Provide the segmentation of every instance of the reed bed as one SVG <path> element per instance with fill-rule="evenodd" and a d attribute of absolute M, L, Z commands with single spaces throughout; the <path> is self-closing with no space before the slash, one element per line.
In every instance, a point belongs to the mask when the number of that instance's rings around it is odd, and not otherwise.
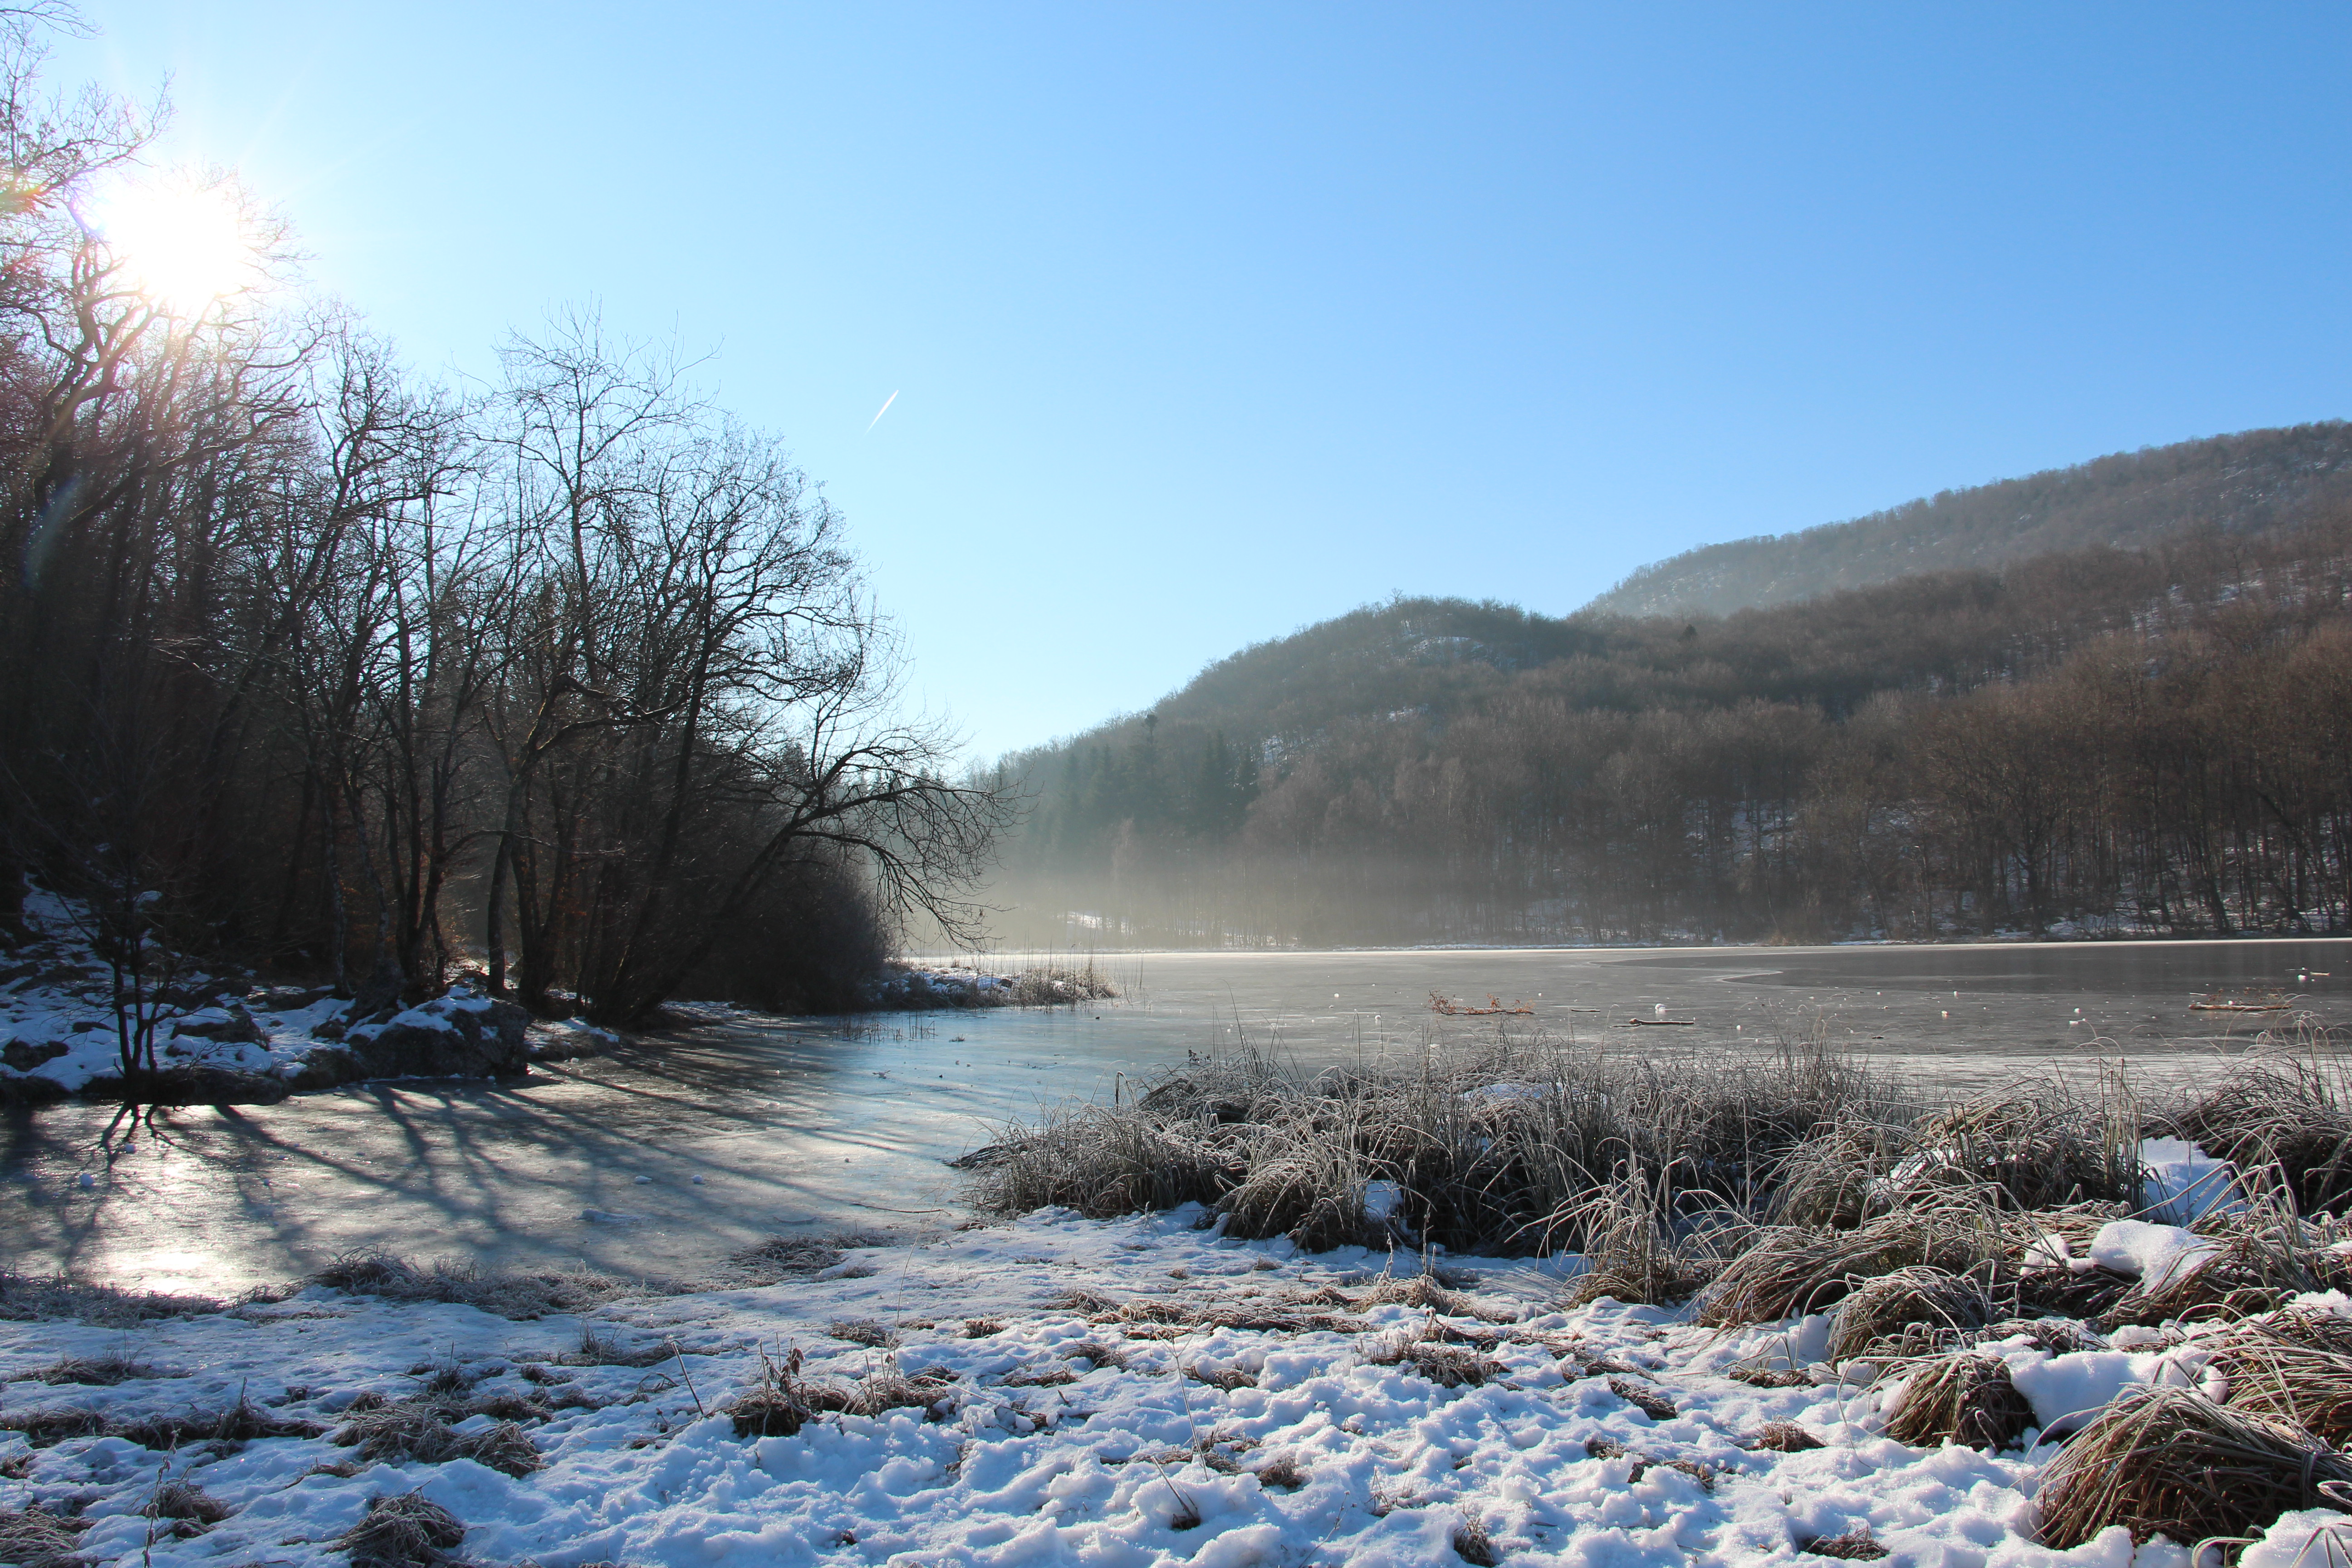
<path fill-rule="evenodd" d="M 1827 1051 L 1697 1057 L 1678 1062 L 1601 1055 L 1542 1040 L 1512 1042 L 1402 1070 L 1302 1072 L 1261 1051 L 1193 1059 L 1118 1104 L 1049 1110 L 1037 1122 L 1006 1127 L 997 1142 L 968 1157 L 976 1207 L 1012 1214 L 1055 1203 L 1098 1216 L 1198 1201 L 1219 1210 L 1234 1236 L 1297 1235 L 1302 1243 L 1436 1244 L 1456 1251 L 1519 1256 L 1577 1248 L 1617 1222 L 1592 1203 L 1607 1184 L 1645 1172 L 1666 1227 L 1677 1237 L 1705 1225 L 1707 1214 L 1759 1212 L 1781 1182 L 1780 1166 L 1822 1128 L 1843 1121 L 1905 1126 L 1925 1110 L 1893 1080 Z"/>
<path fill-rule="evenodd" d="M 2194 1136 L 2212 1152 L 2239 1160 L 2242 1183 L 2292 1219 L 2314 1221 L 2319 1198 L 2352 1194 L 2352 1100 L 2333 1061 L 2266 1054 L 2171 1104 L 2147 1103 L 2118 1072 L 2088 1085 L 2044 1074 L 1951 1105 L 1822 1047 L 1656 1059 L 1522 1038 L 1472 1051 L 1435 1051 L 1409 1066 L 1306 1072 L 1262 1050 L 1193 1058 L 1112 1104 L 1053 1109 L 966 1158 L 975 1207 L 1010 1215 L 1055 1204 L 1097 1217 L 1197 1202 L 1222 1215 L 1229 1234 L 1250 1239 L 1286 1234 L 1315 1250 L 1349 1243 L 1511 1256 L 1580 1251 L 1620 1299 L 1673 1300 L 1701 1289 L 1745 1252 L 1784 1248 L 1790 1236 L 1873 1235 L 1888 1220 L 1977 1231 L 1974 1255 L 2018 1258 L 2037 1226 L 2079 1249 L 2105 1220 L 2140 1212 L 2144 1195 L 2137 1145 L 2146 1136 Z M 2110 1305 L 2114 1281 L 2044 1268 L 2033 1289 Z M 1844 1258 L 1834 1275 L 1879 1273 L 1917 1263 L 1968 1268 L 1898 1248 L 1885 1261 Z M 2266 1289 L 2288 1279 L 2251 1240 L 2231 1268 Z"/>

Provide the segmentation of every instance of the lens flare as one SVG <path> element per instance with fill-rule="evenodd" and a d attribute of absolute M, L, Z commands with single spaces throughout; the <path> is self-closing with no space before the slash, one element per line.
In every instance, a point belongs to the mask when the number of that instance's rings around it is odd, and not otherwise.
<path fill-rule="evenodd" d="M 235 188 L 223 181 L 206 184 L 168 179 L 114 182 L 96 193 L 85 205 L 86 225 L 103 245 L 125 282 L 165 311 L 183 317 L 201 316 L 218 301 L 251 289 L 258 281 L 258 260 Z"/>

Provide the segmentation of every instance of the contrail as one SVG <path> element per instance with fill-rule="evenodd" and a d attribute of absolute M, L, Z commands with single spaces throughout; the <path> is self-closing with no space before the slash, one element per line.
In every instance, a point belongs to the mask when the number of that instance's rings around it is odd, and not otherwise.
<path fill-rule="evenodd" d="M 867 428 L 869 432 L 877 423 L 899 394 L 895 389 L 871 420 Z"/>

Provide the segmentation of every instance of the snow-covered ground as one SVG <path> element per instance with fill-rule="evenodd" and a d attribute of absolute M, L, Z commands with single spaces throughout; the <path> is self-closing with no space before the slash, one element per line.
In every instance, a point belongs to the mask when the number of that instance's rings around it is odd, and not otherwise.
<path fill-rule="evenodd" d="M 93 953 L 73 905 L 51 894 L 35 889 L 25 900 L 26 923 L 38 938 L 30 950 L 7 955 L 12 974 L 0 986 L 0 1078 L 35 1078 L 71 1092 L 121 1070 L 117 1018 L 109 971 Z M 247 1008 L 246 984 L 191 968 L 169 975 L 170 1016 L 155 1029 L 159 1058 L 166 1066 L 198 1066 L 237 1072 L 290 1077 L 321 1043 L 312 1031 L 341 1016 L 349 1005 L 317 994 L 282 993 L 257 1009 Z"/>
<path fill-rule="evenodd" d="M 1898 1563 L 1986 1568 L 2046 1563 L 2187 1568 L 2188 1551 L 2157 1540 L 2136 1552 L 2119 1529 L 2067 1553 L 2034 1544 L 2032 1490 L 2053 1449 L 1907 1448 L 1883 1436 L 1877 1395 L 1817 1364 L 1825 1319 L 1716 1334 L 1667 1310 L 1602 1303 L 1559 1311 L 1559 1276 L 1534 1264 L 1454 1260 L 1475 1277 L 1461 1296 L 1383 1278 L 1390 1258 L 1224 1239 L 1191 1210 L 1100 1223 L 1047 1210 L 1015 1223 L 853 1252 L 817 1276 L 759 1288 L 621 1298 L 590 1312 L 586 1328 L 638 1365 L 582 1364 L 583 1318 L 513 1321 L 464 1306 L 404 1303 L 312 1288 L 272 1303 L 113 1329 L 58 1321 L 0 1323 L 0 1424 L 61 1408 L 99 1412 L 117 1421 L 216 1415 L 243 1399 L 321 1433 L 155 1450 L 120 1436 L 72 1436 L 40 1448 L 0 1432 L 0 1505 L 93 1520 L 74 1550 L 113 1564 L 341 1563 L 334 1539 L 361 1521 L 372 1499 L 419 1492 L 465 1524 L 464 1554 L 479 1563 L 733 1563 L 1444 1564 L 1471 1561 L 1609 1565 L 1822 1562 L 1805 1544 L 1868 1534 Z M 2100 1403 L 2128 1383 L 2204 1377 L 2195 1343 L 2138 1329 L 2096 1349 L 2053 1355 L 2020 1340 L 1998 1347 L 2046 1424 Z M 464 1437 L 517 1419 L 545 1465 L 518 1477 L 468 1458 L 375 1462 L 332 1438 L 360 1410 L 425 1396 L 430 1385 Z M 818 1416 L 790 1436 L 739 1436 L 724 1407 L 797 1349 L 812 1383 L 846 1387 L 886 1370 L 929 1379 L 930 1407 Z M 2315 1564 L 2339 1513 L 2285 1517 L 2243 1561 L 2279 1568 L 2309 1545 Z M 143 1514 L 169 1481 L 200 1488 L 227 1516 L 185 1540 Z M 24 1380 L 63 1357 L 132 1359 L 153 1373 L 101 1388 Z M 1733 1375 L 1811 1367 L 1772 1387 Z M 1753 1446 L 1769 1423 L 1795 1451 Z"/>

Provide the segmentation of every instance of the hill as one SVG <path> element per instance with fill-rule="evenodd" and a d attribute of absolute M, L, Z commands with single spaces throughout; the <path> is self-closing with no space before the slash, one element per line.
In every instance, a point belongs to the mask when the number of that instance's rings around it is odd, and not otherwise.
<path fill-rule="evenodd" d="M 2137 549 L 2097 544 L 1979 570 L 1945 570 L 1729 616 L 1550 617 L 1489 602 L 1396 598 L 1240 651 L 1154 707 L 999 764 L 1032 802 L 992 895 L 1006 942 L 1288 944 L 1933 935 L 2073 923 L 2084 930 L 2341 929 L 2352 916 L 2352 506 L 2304 526 L 2234 531 L 2193 526 Z"/>
<path fill-rule="evenodd" d="M 1643 567 L 1584 607 L 1591 613 L 1634 616 L 1718 614 L 1782 604 L 1942 569 L 1990 570 L 2032 556 L 2095 545 L 2136 547 L 2198 525 L 2245 536 L 2306 522 L 2352 502 L 2352 424 L 2335 421 L 2218 437 L 2104 457 L 2080 465 L 1920 499 L 1867 516 L 1783 535 L 1753 537 L 1703 547 Z"/>

